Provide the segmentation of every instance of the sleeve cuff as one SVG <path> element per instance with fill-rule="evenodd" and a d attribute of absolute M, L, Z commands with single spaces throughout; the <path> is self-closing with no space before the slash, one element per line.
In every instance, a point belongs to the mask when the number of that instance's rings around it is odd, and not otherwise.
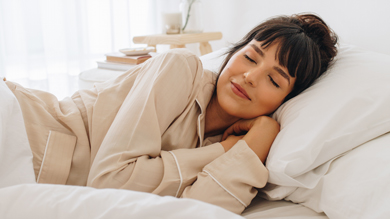
<path fill-rule="evenodd" d="M 268 178 L 268 170 L 257 156 L 244 140 L 240 140 L 227 152 L 209 164 L 205 166 L 204 170 L 207 174 L 211 175 L 214 180 L 229 193 L 245 205 L 249 205 L 254 196 L 257 194 L 257 190 L 252 187 L 261 188 L 266 185 Z"/>
<path fill-rule="evenodd" d="M 181 188 L 184 188 L 189 185 L 193 183 L 196 179 L 198 173 L 202 171 L 205 166 L 210 163 L 218 157 L 225 153 L 223 146 L 219 143 L 215 143 L 208 146 L 191 149 L 179 149 L 171 151 L 170 152 L 175 160 L 178 168 L 182 183 Z"/>

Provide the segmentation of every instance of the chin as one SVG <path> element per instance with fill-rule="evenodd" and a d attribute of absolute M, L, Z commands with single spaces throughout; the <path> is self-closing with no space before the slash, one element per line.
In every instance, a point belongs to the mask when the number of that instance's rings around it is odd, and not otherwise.
<path fill-rule="evenodd" d="M 228 108 L 224 109 L 227 113 L 233 117 L 235 117 L 241 119 L 251 119 L 257 117 L 257 116 L 247 112 L 246 112 L 241 109 L 245 107 L 236 107 L 232 106 L 230 107 L 226 107 Z"/>

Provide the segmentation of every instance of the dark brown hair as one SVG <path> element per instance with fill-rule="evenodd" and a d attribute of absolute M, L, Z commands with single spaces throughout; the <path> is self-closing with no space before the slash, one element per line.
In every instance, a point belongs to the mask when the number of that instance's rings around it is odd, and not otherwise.
<path fill-rule="evenodd" d="M 296 81 L 293 90 L 287 96 L 284 101 L 286 101 L 297 95 L 307 88 L 319 77 L 327 70 L 331 62 L 337 53 L 336 43 L 337 45 L 338 36 L 333 32 L 321 18 L 312 14 L 300 14 L 302 15 L 281 16 L 270 19 L 253 28 L 244 38 L 235 44 L 229 50 L 219 73 L 220 74 L 232 56 L 254 39 L 254 40 L 262 42 L 262 47 L 266 48 L 274 42 L 279 42 L 279 47 L 277 50 L 277 55 L 280 65 L 287 68 L 288 72 L 292 77 L 296 77 Z"/>

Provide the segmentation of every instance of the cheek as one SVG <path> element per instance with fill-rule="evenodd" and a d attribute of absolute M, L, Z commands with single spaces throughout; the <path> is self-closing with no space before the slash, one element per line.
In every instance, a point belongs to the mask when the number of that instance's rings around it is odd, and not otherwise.
<path fill-rule="evenodd" d="M 220 85 L 226 84 L 233 75 L 232 71 L 230 67 L 231 66 L 226 66 L 222 72 L 221 73 L 218 79 L 217 88 Z"/>
<path fill-rule="evenodd" d="M 268 114 L 272 113 L 273 112 L 281 105 L 282 101 L 275 101 L 271 102 L 268 106 Z"/>
<path fill-rule="evenodd" d="M 218 81 L 223 80 L 225 79 L 223 78 L 226 78 L 229 73 L 228 74 L 229 70 L 228 66 L 227 65 L 221 73 L 219 77 Z"/>
<path fill-rule="evenodd" d="M 253 105 L 254 109 L 255 110 L 262 114 L 269 114 L 273 112 L 282 104 L 284 97 L 283 95 L 273 92 L 267 89 L 263 89 L 260 91 L 258 91 L 258 99 L 256 100 L 256 104 Z"/>
<path fill-rule="evenodd" d="M 229 76 L 233 76 L 239 74 L 244 67 L 240 61 L 235 57 L 232 57 L 226 65 L 221 73 L 221 77 L 222 75 Z"/>

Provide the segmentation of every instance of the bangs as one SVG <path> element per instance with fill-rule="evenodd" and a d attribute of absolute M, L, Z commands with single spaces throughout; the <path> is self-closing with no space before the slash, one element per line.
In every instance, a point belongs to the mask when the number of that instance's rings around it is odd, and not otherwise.
<path fill-rule="evenodd" d="M 312 51 L 319 51 L 319 49 L 313 41 L 309 39 L 303 31 L 293 26 L 288 26 L 284 25 L 276 25 L 271 28 L 267 28 L 265 27 L 263 31 L 259 31 L 254 38 L 257 41 L 263 42 L 262 44 L 262 48 L 266 48 L 274 43 L 278 43 L 278 47 L 276 53 L 276 57 L 280 65 L 288 69 L 288 74 L 292 77 L 298 77 L 300 81 L 305 82 L 312 74 L 319 74 L 320 69 L 320 65 L 314 65 L 314 63 L 320 63 L 320 54 Z M 314 50 L 313 47 L 317 47 Z"/>

